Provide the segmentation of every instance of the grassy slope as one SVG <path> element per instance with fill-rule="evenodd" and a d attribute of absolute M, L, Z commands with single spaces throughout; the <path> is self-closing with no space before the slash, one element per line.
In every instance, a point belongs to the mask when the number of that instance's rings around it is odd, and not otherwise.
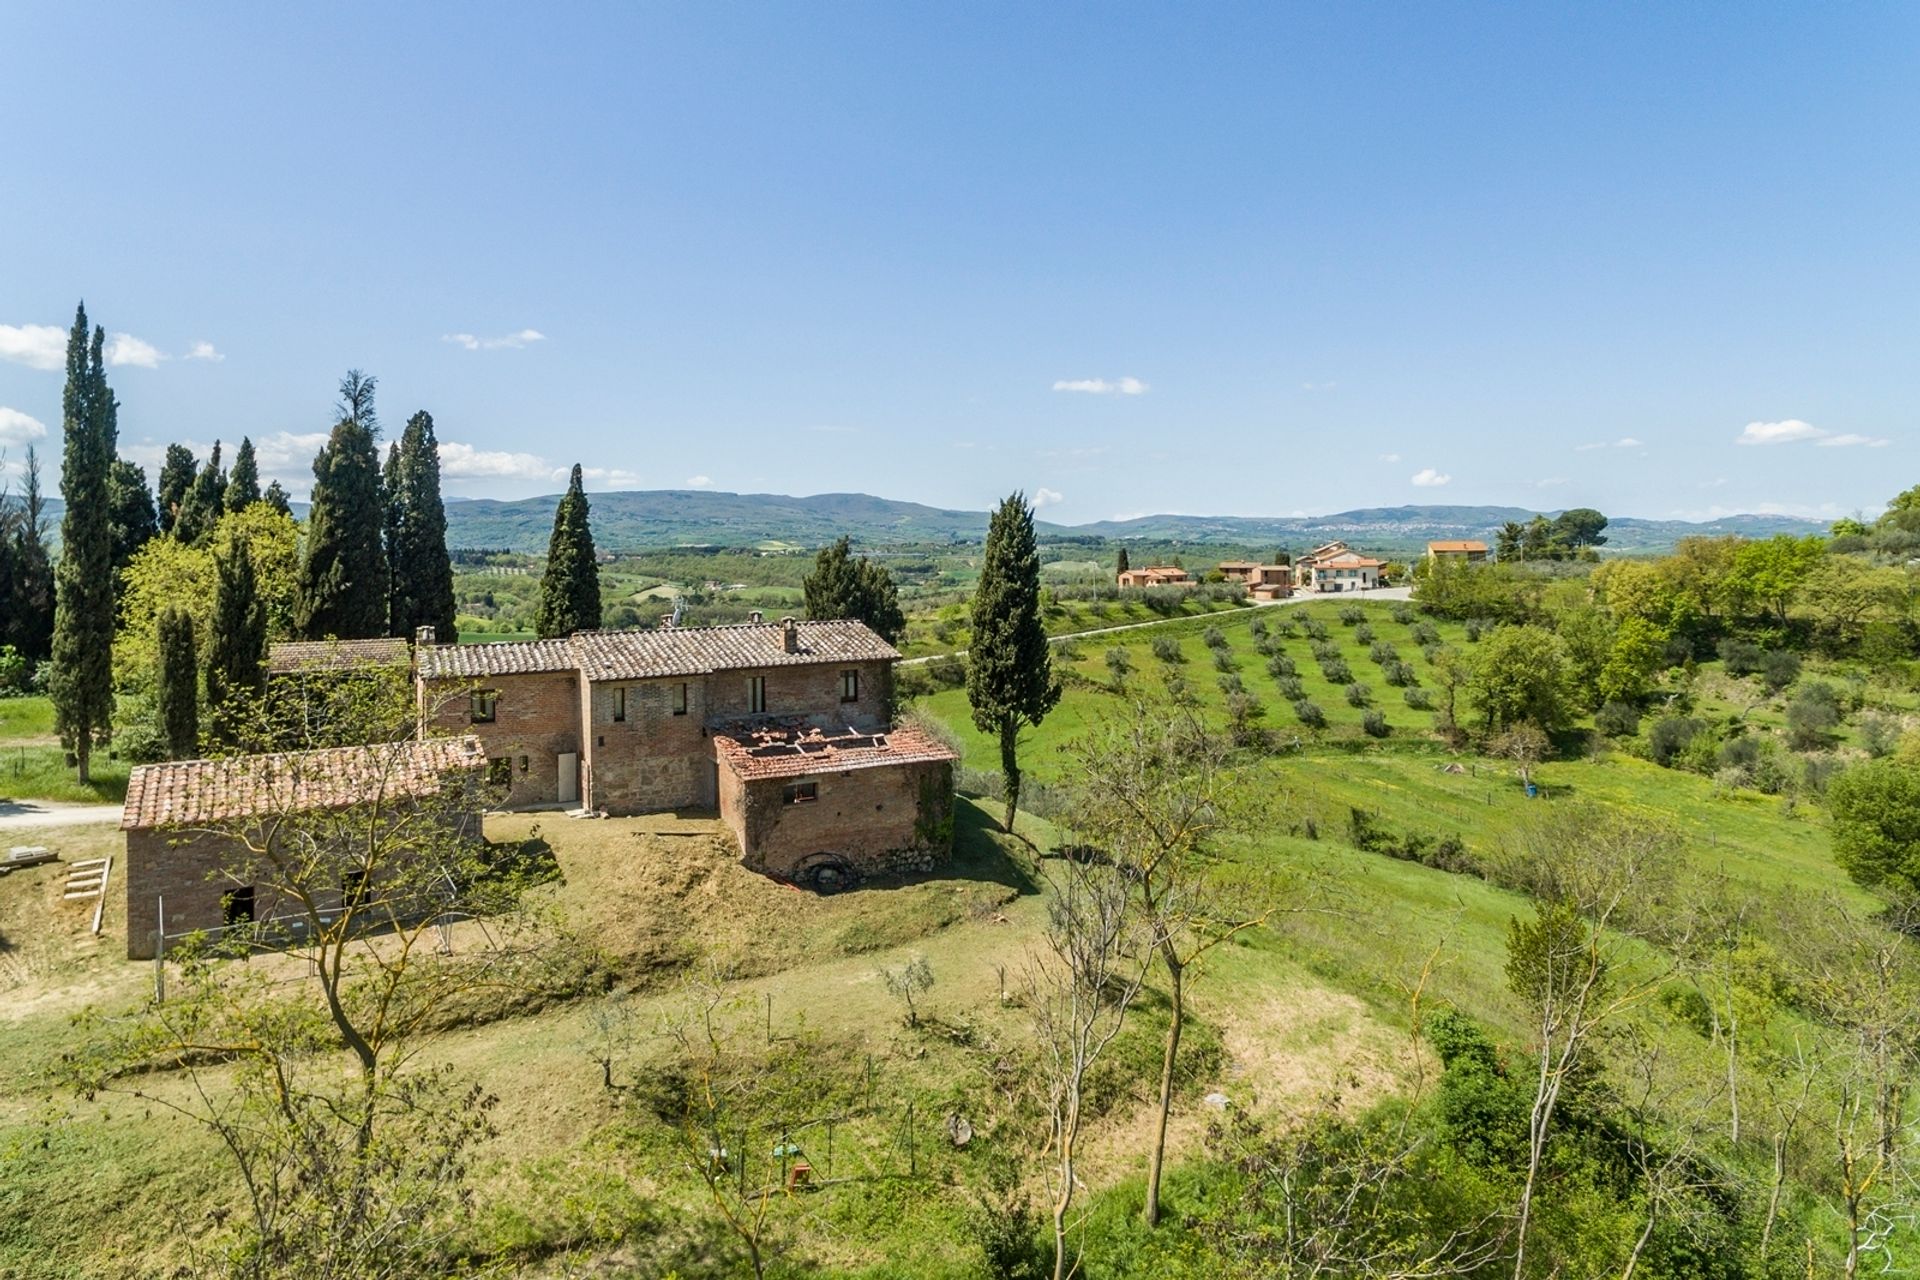
<path fill-rule="evenodd" d="M 92 762 L 92 780 L 88 786 L 81 786 L 66 763 L 53 728 L 53 708 L 46 697 L 0 698 L 0 800 L 11 798 L 82 802 L 120 802 L 124 797 L 129 765 L 112 757 L 110 749 L 96 752 Z"/>

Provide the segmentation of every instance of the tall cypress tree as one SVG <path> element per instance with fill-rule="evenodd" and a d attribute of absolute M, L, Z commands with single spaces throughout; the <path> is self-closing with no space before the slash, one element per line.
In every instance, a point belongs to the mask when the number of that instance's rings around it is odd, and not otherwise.
<path fill-rule="evenodd" d="M 186 610 L 178 607 L 167 607 L 157 619 L 158 647 L 157 717 L 160 736 L 166 747 L 168 759 L 192 759 L 198 752 L 197 662 L 192 617 Z"/>
<path fill-rule="evenodd" d="M 8 610 L 0 612 L 0 642 L 10 643 L 31 662 L 39 663 L 51 656 L 55 616 L 55 574 L 45 542 L 44 499 L 40 485 L 40 465 L 36 449 L 28 447 L 25 465 L 25 480 L 20 507 L 12 534 L 10 555 L 11 603 Z"/>
<path fill-rule="evenodd" d="M 159 527 L 165 533 L 172 533 L 181 506 L 194 483 L 198 470 L 194 454 L 184 445 L 176 443 L 168 445 L 157 482 L 155 494 Z"/>
<path fill-rule="evenodd" d="M 290 501 L 286 492 L 278 480 L 273 480 L 268 486 L 261 499 L 281 515 L 291 515 Z"/>
<path fill-rule="evenodd" d="M 1128 573 L 1130 569 L 1130 560 L 1127 548 L 1121 547 L 1118 551 L 1116 559 L 1116 575 Z"/>
<path fill-rule="evenodd" d="M 589 524 L 589 505 L 583 491 L 581 466 L 573 465 L 568 489 L 557 506 L 536 620 L 536 629 L 541 638 L 565 637 L 575 631 L 597 629 L 601 624 L 601 599 L 594 545 Z"/>
<path fill-rule="evenodd" d="M 248 541 L 235 536 L 216 556 L 216 581 L 206 677 L 208 703 L 216 734 L 225 742 L 239 741 L 252 701 L 264 692 L 266 680 L 267 624 L 265 607 L 258 594 Z"/>
<path fill-rule="evenodd" d="M 411 638 L 420 627 L 433 626 L 438 643 L 452 643 L 456 638 L 452 564 L 446 543 L 446 523 L 434 422 L 424 410 L 410 417 L 389 467 L 388 492 L 393 515 L 389 553 L 392 577 L 391 608 L 391 634 Z"/>
<path fill-rule="evenodd" d="M 123 571 L 136 552 L 159 533 L 155 505 L 142 468 L 124 459 L 115 459 L 109 474 L 109 494 L 112 564 L 116 575 Z"/>
<path fill-rule="evenodd" d="M 1021 779 L 1017 756 L 1018 736 L 1023 726 L 1037 726 L 1059 701 L 1062 690 L 1053 674 L 1041 613 L 1040 565 L 1032 511 L 1018 491 L 1003 501 L 992 517 L 972 609 L 972 630 L 967 658 L 967 691 L 974 725 L 999 741 L 1006 796 L 1005 830 L 1012 832 Z"/>
<path fill-rule="evenodd" d="M 305 552 L 295 610 L 295 627 L 308 639 L 356 639 L 384 636 L 388 628 L 388 571 L 382 542 L 385 523 L 373 401 L 376 380 L 353 369 L 341 383 L 341 414 L 327 445 L 315 459 Z"/>
<path fill-rule="evenodd" d="M 256 454 L 249 437 L 243 437 L 227 480 L 222 503 L 227 512 L 237 512 L 261 499 Z"/>
<path fill-rule="evenodd" d="M 111 526 L 109 512 L 109 478 L 117 441 L 117 409 L 104 374 L 104 328 L 95 328 L 89 348 L 84 304 L 80 305 L 69 337 L 66 388 L 63 400 L 64 446 L 61 487 L 64 504 L 61 557 L 55 573 L 56 603 L 50 686 L 56 730 L 77 763 L 79 782 L 89 784 L 92 748 L 110 740 L 112 711 L 111 660 L 114 620 Z"/>
<path fill-rule="evenodd" d="M 209 537 L 222 512 L 227 478 L 221 466 L 221 443 L 216 441 L 207 462 L 203 465 L 181 502 L 175 520 L 173 532 L 176 539 L 189 545 L 199 545 Z"/>

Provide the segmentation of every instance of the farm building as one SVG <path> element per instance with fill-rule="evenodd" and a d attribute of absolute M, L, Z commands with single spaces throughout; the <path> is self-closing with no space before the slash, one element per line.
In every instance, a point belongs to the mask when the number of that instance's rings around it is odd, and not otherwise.
<path fill-rule="evenodd" d="M 1255 599 L 1268 600 L 1284 598 L 1292 593 L 1292 570 L 1290 566 L 1274 564 L 1263 565 L 1252 562 L 1224 562 L 1217 567 L 1226 581 L 1239 583 L 1247 587 L 1249 595 Z"/>
<path fill-rule="evenodd" d="M 254 886 L 259 849 L 271 847 L 280 818 L 343 809 L 372 800 L 382 801 L 398 815 L 426 810 L 433 822 L 451 822 L 458 837 L 480 840 L 481 772 L 485 760 L 477 738 L 459 737 L 143 765 L 131 771 L 121 825 L 126 837 L 127 948 L 130 959 L 152 958 L 163 940 L 170 943 L 188 933 L 244 923 L 265 924 L 292 914 L 293 906 Z"/>
<path fill-rule="evenodd" d="M 1185 569 L 1171 566 L 1149 566 L 1120 572 L 1117 577 L 1117 585 L 1122 588 L 1141 588 L 1163 586 L 1191 586 L 1195 581 Z"/>
<path fill-rule="evenodd" d="M 1471 540 L 1434 540 L 1427 543 L 1426 554 L 1430 561 L 1448 560 L 1471 563 L 1486 561 L 1490 552 L 1485 541 Z"/>

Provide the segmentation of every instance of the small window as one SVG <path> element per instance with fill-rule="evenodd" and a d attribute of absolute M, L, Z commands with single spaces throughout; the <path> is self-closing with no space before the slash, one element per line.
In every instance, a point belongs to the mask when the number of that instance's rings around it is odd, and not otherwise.
<path fill-rule="evenodd" d="M 530 766 L 530 757 L 526 755 L 522 755 L 518 757 L 518 769 L 521 774 L 525 774 L 529 772 Z"/>
<path fill-rule="evenodd" d="M 841 690 L 840 699 L 842 703 L 850 703 L 859 701 L 859 672 L 855 670 L 849 670 L 841 672 Z"/>
<path fill-rule="evenodd" d="M 783 803 L 790 805 L 816 802 L 818 798 L 817 783 L 812 781 L 787 785 L 783 791 Z"/>
<path fill-rule="evenodd" d="M 470 723 L 494 723 L 496 716 L 498 693 L 494 690 L 475 689 L 470 694 Z"/>
<path fill-rule="evenodd" d="M 672 714 L 677 716 L 686 715 L 688 711 L 688 686 L 684 681 L 675 686 L 672 696 Z"/>
<path fill-rule="evenodd" d="M 622 722 L 626 721 L 627 703 L 627 691 L 623 686 L 612 690 L 612 705 L 613 709 L 612 718 L 613 722 Z"/>
<path fill-rule="evenodd" d="M 512 771 L 512 762 L 511 757 L 489 758 L 487 766 L 487 783 L 494 786 L 506 786 L 511 783 Z"/>
<path fill-rule="evenodd" d="M 229 926 L 252 922 L 254 918 L 254 887 L 250 885 L 233 888 L 222 897 L 224 923 Z"/>
<path fill-rule="evenodd" d="M 748 709 L 750 713 L 765 713 L 766 707 L 765 676 L 753 676 L 748 678 Z"/>
<path fill-rule="evenodd" d="M 369 874 L 366 870 L 356 869 L 345 872 L 342 878 L 342 900 L 350 907 L 355 907 L 366 901 L 369 878 Z"/>

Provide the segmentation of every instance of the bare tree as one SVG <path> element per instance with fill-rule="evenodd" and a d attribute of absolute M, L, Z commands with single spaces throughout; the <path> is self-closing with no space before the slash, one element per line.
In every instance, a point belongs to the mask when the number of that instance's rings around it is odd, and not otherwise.
<path fill-rule="evenodd" d="M 1051 879 L 1044 950 L 1029 963 L 1025 986 L 1039 1048 L 1050 1137 L 1055 1280 L 1062 1280 L 1077 1269 L 1077 1256 L 1069 1255 L 1070 1216 L 1077 1184 L 1078 1143 L 1085 1116 L 1087 1079 L 1095 1064 L 1119 1034 L 1152 960 L 1151 938 L 1134 911 L 1131 887 L 1118 869 L 1103 862 L 1069 859 Z"/>

